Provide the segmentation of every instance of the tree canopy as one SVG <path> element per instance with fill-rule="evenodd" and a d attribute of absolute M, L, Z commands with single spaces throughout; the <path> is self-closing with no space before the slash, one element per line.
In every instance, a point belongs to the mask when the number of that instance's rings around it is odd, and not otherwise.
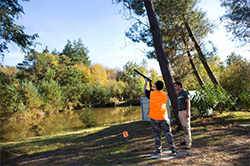
<path fill-rule="evenodd" d="M 13 42 L 19 47 L 20 47 L 22 51 L 26 51 L 28 48 L 34 44 L 34 40 L 38 37 L 38 34 L 29 35 L 24 32 L 24 26 L 18 25 L 15 22 L 15 20 L 22 16 L 20 15 L 25 13 L 24 12 L 23 8 L 18 2 L 18 0 L 1 0 L 0 3 L 0 11 L 1 15 L 0 20 L 1 24 L 0 29 L 0 39 L 2 40 L 0 44 L 0 53 L 3 58 L 4 56 L 4 51 L 8 51 L 8 43 Z M 28 0 L 22 0 L 25 1 L 30 1 Z"/>
<path fill-rule="evenodd" d="M 88 56 L 86 55 L 90 52 L 89 51 L 85 45 L 83 43 L 81 39 L 78 39 L 78 41 L 74 40 L 72 44 L 71 41 L 68 40 L 66 45 L 62 53 L 63 54 L 70 58 L 70 61 L 74 63 L 81 62 L 84 64 L 88 66 L 90 65 L 90 61 Z"/>
<path fill-rule="evenodd" d="M 73 50 L 73 54 L 71 51 L 67 56 L 62 53 L 50 52 L 47 47 L 41 52 L 32 49 L 28 52 L 26 54 L 23 62 L 18 64 L 17 67 L 0 67 L 1 82 L 0 87 L 1 90 L 0 95 L 3 97 L 0 103 L 0 115 L 9 115 L 22 112 L 29 114 L 36 113 L 36 114 L 43 113 L 47 114 L 51 112 L 78 109 L 85 107 L 100 106 L 107 105 L 111 106 L 125 101 L 131 104 L 138 104 L 143 93 L 144 79 L 140 77 L 133 72 L 134 67 L 147 75 L 151 75 L 154 80 L 158 79 L 158 74 L 153 71 L 148 71 L 145 67 L 147 62 L 143 61 L 140 65 L 135 62 L 129 62 L 124 66 L 124 71 L 108 69 L 99 64 L 92 64 L 88 59 L 88 49 L 79 38 L 78 42 L 74 42 L 72 46 L 70 41 L 68 41 L 65 47 L 68 50 Z M 86 61 L 76 58 L 83 57 Z"/>
<path fill-rule="evenodd" d="M 226 11 L 225 15 L 222 18 L 221 16 L 221 20 L 225 22 L 226 24 L 225 26 L 228 32 L 232 32 L 233 36 L 234 34 L 234 39 L 238 39 L 240 41 L 244 44 L 250 43 L 250 1 L 248 0 L 221 0 L 221 6 L 225 7 Z"/>
<path fill-rule="evenodd" d="M 0 105 L 0 116 L 9 116 L 16 113 L 20 115 L 24 114 L 28 116 L 47 114 L 54 112 L 78 109 L 83 107 L 104 106 L 109 106 L 116 105 L 120 103 L 139 104 L 140 97 L 144 95 L 143 88 L 145 83 L 144 79 L 132 70 L 135 69 L 148 76 L 152 79 L 153 83 L 162 78 L 153 70 L 148 70 L 146 61 L 144 59 L 141 63 L 131 62 L 127 62 L 122 70 L 114 69 L 109 69 L 99 64 L 91 64 L 89 66 L 80 62 L 71 62 L 69 57 L 61 53 L 53 54 L 47 48 L 42 52 L 32 50 L 27 53 L 23 62 L 18 64 L 17 67 L 0 66 L 0 94 L 1 98 Z M 239 97 L 241 103 L 245 106 L 249 106 L 249 83 L 250 79 L 249 75 L 249 63 L 239 55 L 233 54 L 228 57 L 225 65 L 219 63 L 218 57 L 210 58 L 209 61 L 213 70 L 220 79 L 221 85 L 233 95 Z M 186 77 L 188 84 L 184 84 L 184 88 L 188 90 L 195 90 L 197 87 L 190 77 Z M 201 77 L 206 81 L 205 71 L 202 65 L 200 64 L 196 66 L 201 73 Z"/>
<path fill-rule="evenodd" d="M 173 73 L 173 78 L 182 82 L 185 82 L 186 78 L 193 74 L 194 69 L 192 69 L 190 63 L 185 63 L 191 58 L 199 58 L 203 60 L 204 58 L 193 52 L 195 48 L 193 42 L 190 40 L 188 31 L 184 25 L 184 20 L 192 30 L 192 32 L 196 39 L 198 44 L 200 44 L 202 49 L 204 48 L 204 44 L 202 42 L 208 34 L 212 32 L 214 26 L 211 22 L 206 16 L 206 13 L 197 7 L 197 0 L 182 0 L 178 1 L 164 0 L 160 0 L 158 1 L 153 1 L 154 6 L 158 21 L 163 42 L 164 50 L 167 54 Z M 154 44 L 149 23 L 146 18 L 146 12 L 145 8 L 143 4 L 143 0 L 113 0 L 114 3 L 122 3 L 124 7 L 124 15 L 130 14 L 131 16 L 126 18 L 134 21 L 134 23 L 125 33 L 126 36 L 134 42 L 143 42 L 149 47 L 153 48 Z M 150 59 L 156 59 L 156 51 L 153 49 L 147 52 L 146 56 Z M 190 58 L 187 55 L 187 51 L 189 51 Z"/>

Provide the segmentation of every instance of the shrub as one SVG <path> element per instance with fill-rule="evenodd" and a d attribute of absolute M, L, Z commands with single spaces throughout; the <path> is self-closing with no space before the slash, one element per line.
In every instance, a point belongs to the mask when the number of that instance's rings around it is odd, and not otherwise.
<path fill-rule="evenodd" d="M 63 107 L 67 107 L 70 110 L 74 109 L 78 109 L 77 108 L 82 106 L 81 102 L 80 104 L 81 94 L 83 93 L 84 89 L 84 85 L 81 83 L 73 85 L 67 84 L 67 85 L 62 87 L 63 97 L 65 100 L 64 99 L 64 104 L 65 106 Z"/>
<path fill-rule="evenodd" d="M 216 91 L 215 92 L 217 97 L 218 102 L 215 108 L 217 110 L 221 113 L 225 110 L 227 111 L 232 107 L 235 105 L 236 101 L 236 97 L 234 97 L 228 92 L 223 88 L 220 86 L 218 86 L 218 88 L 214 90 Z"/>
<path fill-rule="evenodd" d="M 18 88 L 19 84 L 15 82 L 15 81 L 9 78 L 9 76 L 2 72 L 0 72 L 0 99 L 1 97 L 0 104 L 0 113 L 1 117 L 6 116 L 8 116 L 16 112 L 20 112 L 24 110 L 24 106 L 22 102 L 22 99 L 19 93 L 18 92 Z"/>
<path fill-rule="evenodd" d="M 191 100 L 192 104 L 192 108 L 196 109 L 202 116 L 206 116 L 210 114 L 211 109 L 216 109 L 221 113 L 225 110 L 227 110 L 232 107 L 235 103 L 235 101 L 236 99 L 231 96 L 228 92 L 219 85 L 218 85 L 216 89 L 214 86 L 210 85 L 205 85 L 207 86 L 203 86 L 203 88 L 198 88 L 195 93 Z"/>
<path fill-rule="evenodd" d="M 84 107 L 91 107 L 93 103 L 92 100 L 93 102 L 93 96 L 92 98 L 93 94 L 93 90 L 91 86 L 89 85 L 83 84 L 83 93 L 81 95 L 80 101 Z"/>
<path fill-rule="evenodd" d="M 25 111 L 28 112 L 34 112 L 40 108 L 40 107 L 43 103 L 41 99 L 40 95 L 36 86 L 30 81 L 23 81 L 22 83 L 21 81 L 19 88 L 19 92 L 22 96 L 22 98 L 23 102 L 26 107 Z"/>
<path fill-rule="evenodd" d="M 239 94 L 238 98 L 239 96 L 239 104 L 240 108 L 244 109 L 248 109 L 249 111 L 250 105 L 250 92 L 245 89 L 243 89 Z"/>
<path fill-rule="evenodd" d="M 46 113 L 57 111 L 61 109 L 62 105 L 62 93 L 60 85 L 55 81 L 54 80 L 46 81 L 44 78 L 43 80 L 39 82 L 38 86 L 39 92 L 41 96 L 44 103 L 44 112 L 48 112 Z"/>
<path fill-rule="evenodd" d="M 94 86 L 93 89 L 93 104 L 100 105 L 102 105 L 109 104 L 111 96 L 111 91 L 108 89 L 107 89 L 101 84 L 97 82 Z"/>

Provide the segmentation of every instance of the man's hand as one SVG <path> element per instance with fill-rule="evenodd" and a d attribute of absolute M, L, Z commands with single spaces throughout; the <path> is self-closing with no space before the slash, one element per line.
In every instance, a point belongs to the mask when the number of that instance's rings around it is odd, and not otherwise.
<path fill-rule="evenodd" d="M 143 78 L 145 79 L 144 92 L 147 88 L 148 79 L 147 78 Z M 152 87 L 150 87 L 150 91 L 155 91 L 156 89 Z"/>

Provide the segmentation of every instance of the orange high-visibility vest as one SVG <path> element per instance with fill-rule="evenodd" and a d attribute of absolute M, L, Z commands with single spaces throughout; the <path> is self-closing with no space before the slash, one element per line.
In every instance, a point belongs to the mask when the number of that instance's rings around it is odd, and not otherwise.
<path fill-rule="evenodd" d="M 149 113 L 149 117 L 155 120 L 164 120 L 168 117 L 167 112 L 166 101 L 168 100 L 167 95 L 165 92 L 159 91 L 155 90 L 157 91 L 151 91 L 150 94 L 150 100 Z"/>

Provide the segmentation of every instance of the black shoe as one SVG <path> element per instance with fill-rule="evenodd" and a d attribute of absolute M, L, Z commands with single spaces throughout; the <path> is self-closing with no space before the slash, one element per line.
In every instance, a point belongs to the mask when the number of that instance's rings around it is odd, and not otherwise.
<path fill-rule="evenodd" d="M 186 145 L 186 142 L 184 141 L 179 144 L 181 145 Z"/>
<path fill-rule="evenodd" d="M 176 156 L 177 154 L 176 149 L 172 149 L 172 156 Z"/>
<path fill-rule="evenodd" d="M 152 157 L 157 157 L 162 155 L 162 153 L 160 152 L 154 152 L 149 155 Z"/>

